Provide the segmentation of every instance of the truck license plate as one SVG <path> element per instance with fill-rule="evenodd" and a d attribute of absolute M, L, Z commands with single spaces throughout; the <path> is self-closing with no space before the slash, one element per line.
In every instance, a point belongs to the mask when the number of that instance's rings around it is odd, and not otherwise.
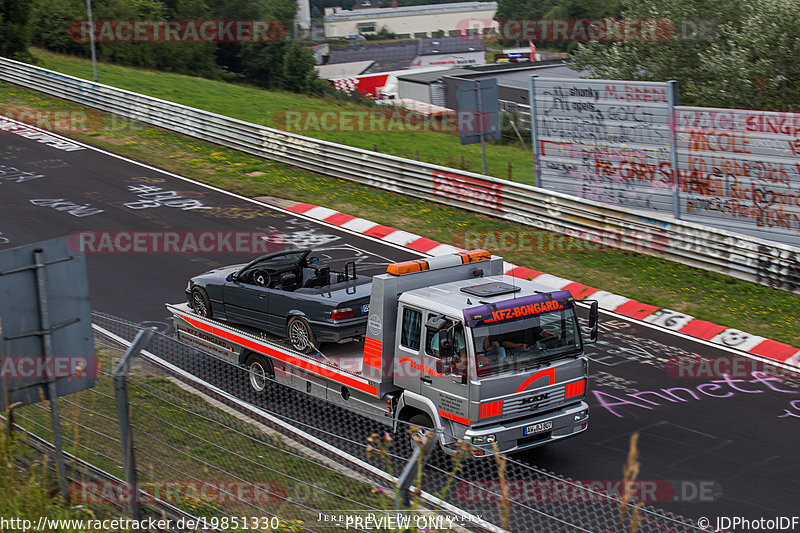
<path fill-rule="evenodd" d="M 552 429 L 553 425 L 553 421 L 547 421 L 539 423 L 529 426 L 524 429 L 523 435 L 530 435 L 547 431 Z"/>
<path fill-rule="evenodd" d="M 366 313 L 369 312 L 370 306 L 369 304 L 365 304 L 367 305 L 362 305 L 361 308 L 362 313 Z"/>

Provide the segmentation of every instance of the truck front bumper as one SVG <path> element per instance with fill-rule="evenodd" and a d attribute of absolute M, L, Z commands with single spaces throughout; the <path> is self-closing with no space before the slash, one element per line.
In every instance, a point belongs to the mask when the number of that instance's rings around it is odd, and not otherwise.
<path fill-rule="evenodd" d="M 469 441 L 478 452 L 483 451 L 487 456 L 494 453 L 492 442 L 496 443 L 501 453 L 513 453 L 536 447 L 551 442 L 576 435 L 586 430 L 588 426 L 588 403 L 581 401 L 553 412 L 507 423 L 500 422 L 467 430 L 464 436 L 464 440 Z M 547 425 L 548 421 L 552 423 L 551 427 L 540 431 L 541 425 Z"/>

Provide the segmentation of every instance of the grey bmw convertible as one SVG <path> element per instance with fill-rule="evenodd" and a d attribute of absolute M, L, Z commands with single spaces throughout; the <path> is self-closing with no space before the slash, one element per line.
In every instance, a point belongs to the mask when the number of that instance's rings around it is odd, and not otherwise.
<path fill-rule="evenodd" d="M 233 265 L 211 270 L 190 279 L 186 291 L 188 301 L 194 312 L 203 317 L 251 326 L 287 338 L 294 349 L 306 353 L 318 350 L 318 343 L 345 341 L 365 336 L 371 288 L 371 277 L 356 274 L 355 262 L 348 262 L 343 271 L 335 271 L 310 254 L 310 248 L 272 253 L 261 256 L 246 264 Z"/>

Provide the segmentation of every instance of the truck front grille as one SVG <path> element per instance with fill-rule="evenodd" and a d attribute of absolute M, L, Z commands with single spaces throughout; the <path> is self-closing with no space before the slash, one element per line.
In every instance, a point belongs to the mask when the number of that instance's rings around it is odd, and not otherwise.
<path fill-rule="evenodd" d="M 503 402 L 503 415 L 507 416 L 511 416 L 530 413 L 554 408 L 562 404 L 565 399 L 565 389 L 564 385 L 555 385 L 555 386 L 534 391 L 529 394 L 507 399 Z"/>

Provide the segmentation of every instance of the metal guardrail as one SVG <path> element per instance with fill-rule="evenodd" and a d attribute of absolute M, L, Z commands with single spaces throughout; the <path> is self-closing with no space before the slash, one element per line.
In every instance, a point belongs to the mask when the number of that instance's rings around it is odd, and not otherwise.
<path fill-rule="evenodd" d="M 616 248 L 653 254 L 689 265 L 730 275 L 734 277 L 800 293 L 800 248 L 677 220 L 669 216 L 611 206 L 493 177 L 411 160 L 294 134 L 121 89 L 85 80 L 13 60 L 0 57 L 0 80 L 36 90 L 108 112 L 262 157 L 279 161 L 328 176 L 341 178 L 384 190 L 426 199 L 542 229 L 554 231 Z"/>

